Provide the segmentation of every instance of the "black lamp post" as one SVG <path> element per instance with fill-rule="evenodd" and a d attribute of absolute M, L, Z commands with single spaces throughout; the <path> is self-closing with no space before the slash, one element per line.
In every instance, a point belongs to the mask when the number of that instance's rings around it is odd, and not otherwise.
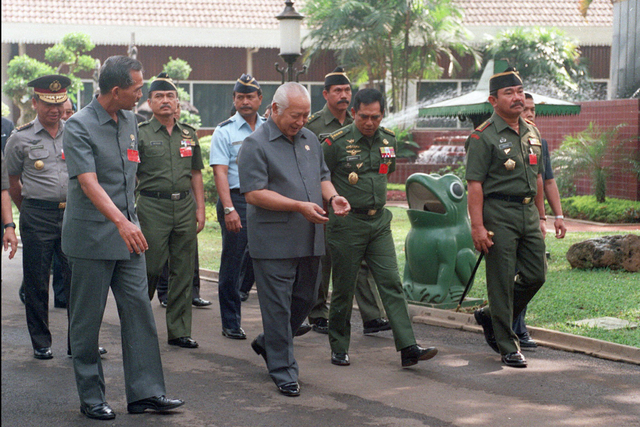
<path fill-rule="evenodd" d="M 298 71 L 293 65 L 301 55 L 300 48 L 301 44 L 300 27 L 304 16 L 299 14 L 295 9 L 292 1 L 288 0 L 285 3 L 285 9 L 275 18 L 279 20 L 280 36 L 280 56 L 287 64 L 286 68 L 282 67 L 277 63 L 275 64 L 276 70 L 282 75 L 282 83 L 285 83 L 285 74 L 286 72 L 288 82 L 294 81 L 298 82 L 298 76 L 306 72 L 307 66 L 303 66 L 302 70 Z"/>

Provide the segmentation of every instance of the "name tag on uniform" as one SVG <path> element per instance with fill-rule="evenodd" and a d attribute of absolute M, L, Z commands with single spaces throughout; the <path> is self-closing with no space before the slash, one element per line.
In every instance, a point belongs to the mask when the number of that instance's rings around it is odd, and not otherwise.
<path fill-rule="evenodd" d="M 152 141 L 148 144 L 150 144 L 150 146 L 160 146 L 162 145 L 162 141 Z"/>
<path fill-rule="evenodd" d="M 231 145 L 235 146 L 236 145 L 240 145 L 244 142 L 242 141 L 235 141 L 234 143 L 233 141 Z"/>
<path fill-rule="evenodd" d="M 127 154 L 128 160 L 136 163 L 140 163 L 140 159 L 139 152 L 138 150 L 131 149 L 127 149 Z"/>
<path fill-rule="evenodd" d="M 355 161 L 360 160 L 361 156 L 359 155 L 355 155 L 353 156 L 349 156 L 345 159 L 348 161 Z"/>

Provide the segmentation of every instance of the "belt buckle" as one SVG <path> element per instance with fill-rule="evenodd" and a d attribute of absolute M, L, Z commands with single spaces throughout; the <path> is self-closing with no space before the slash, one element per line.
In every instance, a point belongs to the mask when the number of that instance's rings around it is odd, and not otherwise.
<path fill-rule="evenodd" d="M 58 206 L 58 209 L 65 209 L 66 207 L 66 202 L 60 202 Z"/>
<path fill-rule="evenodd" d="M 368 209 L 367 215 L 372 216 L 376 214 L 377 212 L 377 210 L 375 209 L 370 209 L 369 211 Z"/>
<path fill-rule="evenodd" d="M 530 203 L 532 199 L 531 197 L 526 197 L 522 200 L 522 204 L 526 204 L 525 205 Z"/>
<path fill-rule="evenodd" d="M 179 201 L 181 196 L 181 193 L 172 193 L 171 196 L 171 200 L 174 201 Z"/>

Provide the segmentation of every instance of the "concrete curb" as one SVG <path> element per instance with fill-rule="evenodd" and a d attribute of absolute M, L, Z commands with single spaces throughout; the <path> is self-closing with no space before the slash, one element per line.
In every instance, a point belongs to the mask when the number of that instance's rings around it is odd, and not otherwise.
<path fill-rule="evenodd" d="M 612 343 L 596 339 L 574 335 L 542 328 L 528 326 L 529 333 L 536 341 L 540 345 L 565 351 L 577 352 L 604 359 L 640 365 L 640 348 Z M 482 333 L 482 329 L 470 314 L 419 306 L 408 304 L 412 322 Z"/>

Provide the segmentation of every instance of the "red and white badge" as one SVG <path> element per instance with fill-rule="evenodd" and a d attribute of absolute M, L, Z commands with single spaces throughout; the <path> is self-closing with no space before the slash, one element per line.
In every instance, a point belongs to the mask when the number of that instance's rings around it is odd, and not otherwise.
<path fill-rule="evenodd" d="M 537 155 L 532 151 L 534 150 L 530 149 L 529 160 L 529 164 L 532 165 L 537 165 Z"/>
<path fill-rule="evenodd" d="M 127 154 L 128 160 L 136 163 L 140 163 L 140 159 L 139 152 L 138 150 L 131 149 L 127 149 Z"/>

